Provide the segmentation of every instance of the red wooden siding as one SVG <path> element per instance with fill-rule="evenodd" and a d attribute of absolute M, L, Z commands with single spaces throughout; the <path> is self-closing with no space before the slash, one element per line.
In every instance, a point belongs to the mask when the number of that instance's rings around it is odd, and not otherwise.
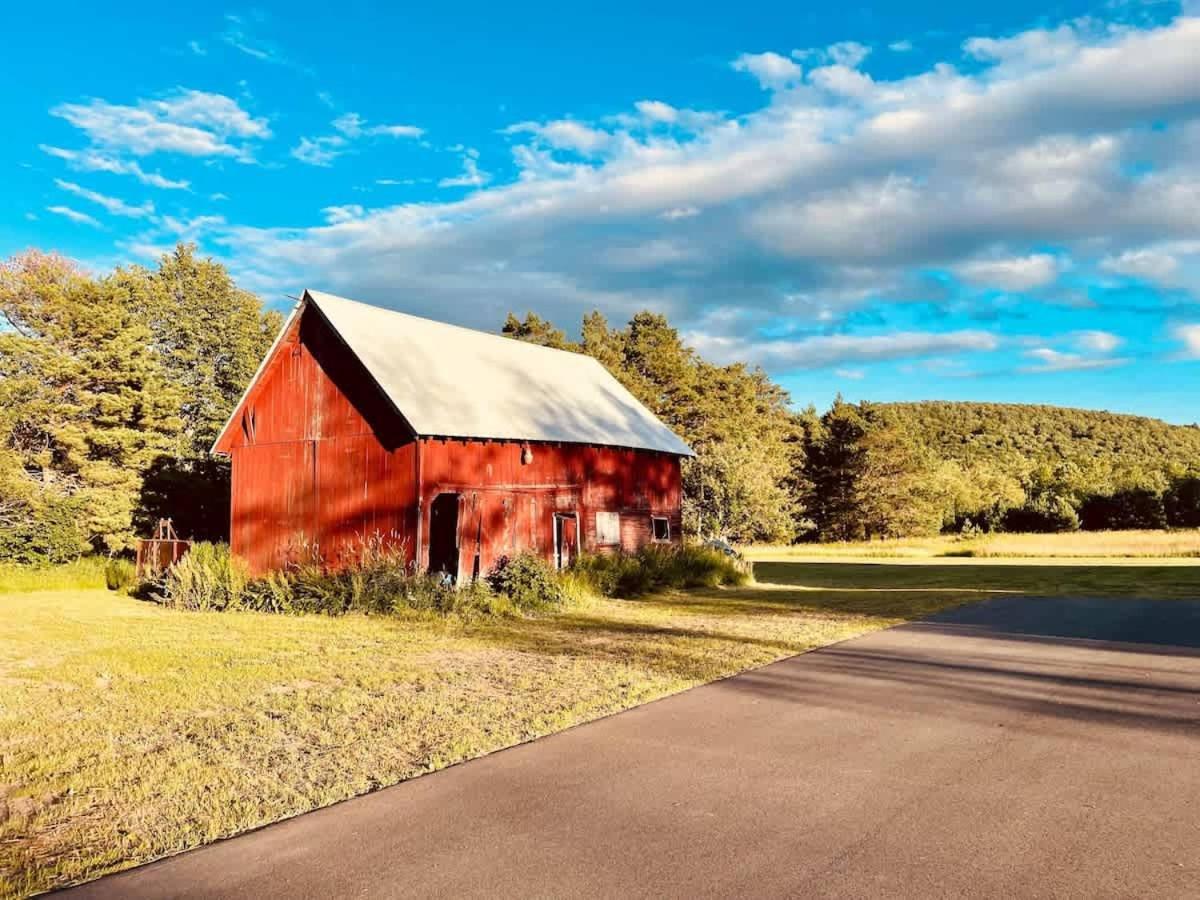
<path fill-rule="evenodd" d="M 651 515 L 669 517 L 672 540 L 680 534 L 680 463 L 674 455 L 576 444 L 546 444 L 414 437 L 359 364 L 313 309 L 307 310 L 280 343 L 252 394 L 244 400 L 239 419 L 217 448 L 232 455 L 231 546 L 258 573 L 314 551 L 335 565 L 364 539 L 377 534 L 402 546 L 428 564 L 429 506 L 439 493 L 459 494 L 459 576 L 488 572 L 499 558 L 529 548 L 553 559 L 555 513 L 576 515 L 583 549 L 605 549 L 595 546 L 596 511 L 618 512 L 622 547 L 632 550 L 651 540 Z M 522 461 L 525 446 L 533 459 Z"/>

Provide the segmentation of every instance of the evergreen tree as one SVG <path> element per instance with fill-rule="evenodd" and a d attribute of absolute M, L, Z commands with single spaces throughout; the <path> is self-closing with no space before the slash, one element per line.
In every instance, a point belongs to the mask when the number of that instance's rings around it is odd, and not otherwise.
<path fill-rule="evenodd" d="M 83 535 L 94 548 L 111 552 L 129 548 L 133 538 L 133 517 L 144 474 L 157 457 L 178 452 L 180 393 L 167 378 L 152 345 L 152 333 L 130 304 L 127 295 L 111 282 L 94 280 L 61 257 L 31 252 L 13 258 L 0 268 L 0 313 L 11 330 L 1 335 L 0 380 L 14 405 L 7 411 L 7 451 L 18 458 L 21 478 L 3 489 L 11 496 L 26 494 L 31 515 L 51 509 L 70 496 L 81 510 Z"/>

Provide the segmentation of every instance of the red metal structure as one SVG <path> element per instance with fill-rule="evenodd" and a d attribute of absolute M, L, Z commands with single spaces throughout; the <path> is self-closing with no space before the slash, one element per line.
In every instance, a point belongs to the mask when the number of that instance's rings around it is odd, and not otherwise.
<path fill-rule="evenodd" d="M 406 549 L 409 559 L 422 567 L 467 579 L 488 572 L 500 557 L 529 549 L 564 567 L 580 551 L 633 550 L 650 541 L 678 541 L 681 529 L 680 457 L 683 452 L 536 438 L 546 430 L 530 428 L 533 438 L 473 434 L 437 435 L 419 433 L 382 385 L 335 323 L 333 302 L 318 304 L 307 291 L 213 449 L 232 459 L 231 547 L 258 573 L 315 552 L 333 566 L 374 536 Z M 580 415 L 588 425 L 587 410 L 563 410 L 563 415 Z"/>

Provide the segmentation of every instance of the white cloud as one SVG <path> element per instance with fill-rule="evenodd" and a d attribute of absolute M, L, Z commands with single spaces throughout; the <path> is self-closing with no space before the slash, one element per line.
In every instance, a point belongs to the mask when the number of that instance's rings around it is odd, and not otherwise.
<path fill-rule="evenodd" d="M 842 378 L 854 380 L 860 380 L 866 377 L 866 371 L 862 369 L 855 369 L 839 368 L 834 370 L 834 375 Z"/>
<path fill-rule="evenodd" d="M 1179 260 L 1173 255 L 1158 249 L 1148 248 L 1127 250 L 1117 255 L 1104 258 L 1100 265 L 1106 271 L 1164 285 L 1170 285 L 1174 283 L 1180 269 Z"/>
<path fill-rule="evenodd" d="M 191 156 L 229 156 L 246 162 L 252 158 L 250 141 L 272 136 L 266 119 L 253 116 L 228 96 L 192 90 L 180 89 L 163 99 L 140 100 L 134 105 L 113 104 L 101 99 L 93 99 L 89 102 L 60 104 L 51 110 L 51 114 L 64 119 L 85 133 L 95 147 L 108 152 L 145 156 L 157 153 L 174 153 Z"/>
<path fill-rule="evenodd" d="M 999 340 L 991 332 L 976 330 L 960 330 L 948 332 L 927 332 L 909 331 L 878 335 L 820 335 L 791 340 L 752 340 L 745 338 L 690 332 L 685 337 L 705 357 L 720 361 L 745 361 L 778 371 L 824 368 L 842 363 L 891 361 L 970 352 L 990 352 L 999 346 Z"/>
<path fill-rule="evenodd" d="M 994 287 L 1010 291 L 1025 291 L 1052 283 L 1059 275 L 1059 260 L 1050 254 L 1032 254 L 1024 257 L 981 259 L 964 262 L 956 268 L 957 273 L 966 281 L 983 286 Z"/>
<path fill-rule="evenodd" d="M 462 156 L 462 171 L 460 175 L 441 179 L 438 183 L 438 187 L 446 188 L 453 187 L 481 187 L 490 181 L 490 174 L 480 170 L 477 162 L 478 152 L 472 149 L 467 149 Z"/>
<path fill-rule="evenodd" d="M 552 148 L 572 151 L 585 155 L 594 154 L 608 146 L 613 136 L 608 132 L 571 119 L 562 119 L 543 123 L 531 122 L 521 122 L 507 127 L 503 133 L 510 134 L 530 133 Z"/>
<path fill-rule="evenodd" d="M 55 179 L 55 184 L 61 189 L 101 206 L 114 215 L 135 218 L 145 218 L 154 214 L 154 206 L 150 201 L 136 207 L 120 199 L 102 194 L 79 185 L 62 179 Z"/>
<path fill-rule="evenodd" d="M 800 81 L 802 74 L 802 68 L 791 60 L 775 52 L 767 51 L 760 54 L 743 53 L 730 64 L 734 70 L 750 74 L 757 80 L 763 89 L 781 89 L 792 85 Z"/>
<path fill-rule="evenodd" d="M 363 136 L 418 137 L 424 135 L 424 129 L 412 125 L 390 124 L 369 126 L 364 118 L 356 113 L 350 112 L 340 116 L 332 122 L 333 128 L 349 138 L 357 138 Z"/>
<path fill-rule="evenodd" d="M 86 224 L 97 228 L 101 227 L 100 222 L 93 217 L 69 207 L 60 205 L 46 207 L 47 211 L 66 218 L 78 224 Z"/>
<path fill-rule="evenodd" d="M 191 187 L 189 181 L 169 179 L 156 172 L 145 172 L 135 160 L 124 160 L 92 150 L 72 150 L 42 144 L 38 147 L 47 154 L 66 161 L 72 170 L 132 175 L 143 184 L 163 189 L 187 190 Z"/>
<path fill-rule="evenodd" d="M 679 110 L 673 106 L 661 101 L 653 100 L 644 100 L 635 103 L 635 107 L 640 115 L 649 120 L 670 124 L 676 123 L 679 116 Z"/>
<path fill-rule="evenodd" d="M 914 49 L 914 45 L 912 41 L 906 39 L 892 42 L 887 47 L 892 51 L 898 53 L 906 53 L 911 51 Z"/>
<path fill-rule="evenodd" d="M 1123 339 L 1113 333 L 1101 330 L 1083 330 L 1076 333 L 1074 337 L 1077 344 L 1081 349 L 1095 353 L 1106 354 L 1112 352 L 1122 345 Z"/>
<path fill-rule="evenodd" d="M 1129 363 L 1129 359 L 1108 357 L 1091 357 L 1080 354 L 1060 351 L 1049 347 L 1038 347 L 1025 352 L 1025 356 L 1038 361 L 1036 365 L 1025 367 L 1019 371 L 1034 373 L 1086 370 L 1109 368 Z"/>
<path fill-rule="evenodd" d="M 1171 330 L 1171 335 L 1182 345 L 1181 358 L 1190 359 L 1200 359 L 1200 323 L 1188 323 L 1175 325 Z"/>
<path fill-rule="evenodd" d="M 320 167 L 329 167 L 336 158 L 345 152 L 348 142 L 344 137 L 337 135 L 331 135 L 314 138 L 302 137 L 299 144 L 290 151 L 291 156 L 300 161 L 307 164 Z"/>
<path fill-rule="evenodd" d="M 198 41 L 192 40 L 188 42 L 188 46 L 192 53 L 198 56 L 207 56 L 207 49 Z"/>
<path fill-rule="evenodd" d="M 836 326 L 853 310 L 869 307 L 886 324 L 894 302 L 919 301 L 930 315 L 1023 314 L 1035 301 L 963 311 L 956 278 L 1003 291 L 1036 290 L 1047 302 L 1129 252 L 1151 248 L 1179 259 L 1178 283 L 1200 285 L 1178 245 L 1200 234 L 1200 22 L 1184 19 L 1159 27 L 1109 29 L 1073 24 L 1069 33 L 972 45 L 978 61 L 961 70 L 950 60 L 910 74 L 874 79 L 846 66 L 822 65 L 826 87 L 786 70 L 791 89 L 766 95 L 757 109 L 731 114 L 709 111 L 707 123 L 693 132 L 672 123 L 669 97 L 593 122 L 557 118 L 510 130 L 517 175 L 494 185 L 464 150 L 462 172 L 442 184 L 480 189 L 419 204 L 401 198 L 334 225 L 323 217 L 306 227 L 255 228 L 239 225 L 214 229 L 210 238 L 257 277 L 320 282 L 347 295 L 380 300 L 402 297 L 417 312 L 446 315 L 481 326 L 499 321 L 507 307 L 538 309 L 566 324 L 596 306 L 615 318 L 646 306 L 669 313 L 680 325 L 757 357 L 779 367 L 795 366 L 798 351 L 833 360 L 830 336 L 812 342 L 748 341 L 742 320 L 700 329 L 702 310 L 733 305 L 769 320 Z M 1064 324 L 1064 337 L 1029 346 L 1089 360 L 1105 352 L 1070 337 L 1086 320 Z M 1069 361 L 1039 353 L 1022 362 L 1063 367 Z M 838 347 L 849 354 L 892 345 Z"/>
<path fill-rule="evenodd" d="M 851 68 L 856 68 L 871 54 L 871 47 L 854 41 L 843 41 L 832 45 L 826 49 L 828 57 L 834 64 Z"/>

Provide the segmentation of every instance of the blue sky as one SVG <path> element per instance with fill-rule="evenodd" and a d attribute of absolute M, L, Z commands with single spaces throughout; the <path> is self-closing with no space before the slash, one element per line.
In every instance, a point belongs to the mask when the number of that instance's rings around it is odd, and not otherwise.
<path fill-rule="evenodd" d="M 1200 8 L 1172 3 L 1045 4 L 885 3 L 866 9 L 788 5 L 606 4 L 602 6 L 430 4 L 383 12 L 360 3 L 177 7 L 25 4 L 6 14 L 6 52 L 0 61 L 8 139 L 0 144 L 6 202 L 0 205 L 0 255 L 32 247 L 61 250 L 95 271 L 152 260 L 179 239 L 194 240 L 273 306 L 307 286 L 478 327 L 495 328 L 508 310 L 532 309 L 570 329 L 593 307 L 619 322 L 641 307 L 665 311 L 706 358 L 761 364 L 792 392 L 795 403 L 824 405 L 839 391 L 852 399 L 975 399 L 1081 405 L 1196 422 L 1200 358 Z"/>

